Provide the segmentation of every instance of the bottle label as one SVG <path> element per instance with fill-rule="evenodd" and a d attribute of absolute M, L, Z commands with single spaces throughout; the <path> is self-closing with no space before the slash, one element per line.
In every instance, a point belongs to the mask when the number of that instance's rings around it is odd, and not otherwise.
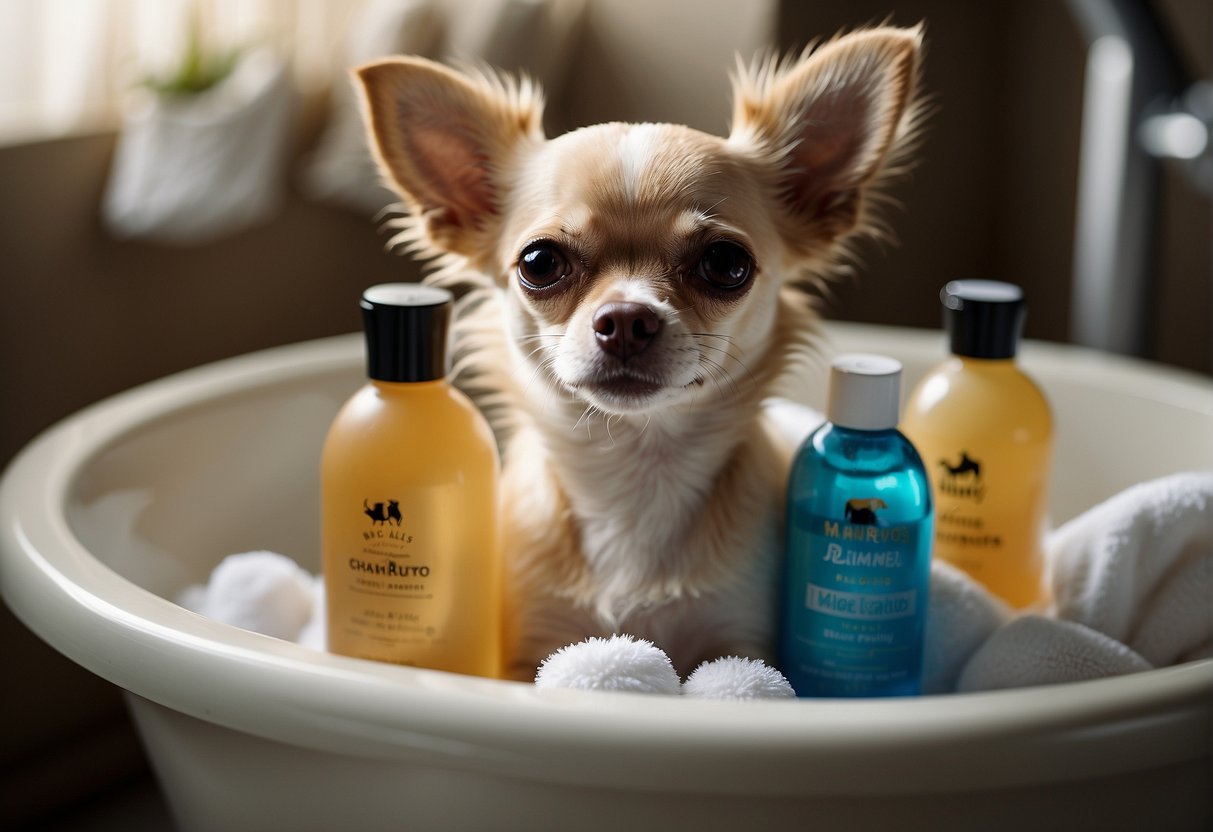
<path fill-rule="evenodd" d="M 335 593 L 329 593 L 330 634 L 348 643 L 364 644 L 363 655 L 408 664 L 407 649 L 442 647 L 446 629 L 449 570 L 459 553 L 439 519 L 456 515 L 457 488 L 440 486 L 393 494 L 368 494 L 359 505 L 352 501 L 343 509 L 346 522 L 325 532 L 331 537 L 326 579 L 331 585 L 340 584 L 342 603 L 336 603 Z"/>
<path fill-rule="evenodd" d="M 1024 443 L 996 449 L 968 446 L 952 450 L 928 446 L 936 506 L 936 556 L 960 568 L 1017 608 L 1028 605 L 1040 599 L 1044 533 L 1047 526 L 1047 479 L 1049 448 L 1048 442 Z"/>
<path fill-rule="evenodd" d="M 410 523 L 406 528 L 399 500 L 389 498 L 384 500 L 363 499 L 362 511 L 370 520 L 363 525 L 345 563 L 348 579 L 353 590 L 384 597 L 392 597 L 416 600 L 431 600 L 433 593 L 427 582 L 433 570 L 424 554 L 425 542 L 416 540 L 417 518 L 410 515 Z M 419 503 L 415 496 L 410 502 L 413 508 Z"/>
<path fill-rule="evenodd" d="M 983 459 L 975 459 L 967 449 L 961 449 L 951 457 L 942 457 L 936 460 L 933 482 L 937 493 L 936 503 L 939 509 L 936 532 L 937 555 L 967 570 L 980 569 L 981 557 L 965 557 L 963 551 L 997 550 L 1003 547 L 1002 535 L 997 528 L 990 528 L 983 514 L 982 508 L 986 497 L 987 488 L 982 469 L 989 464 Z"/>
<path fill-rule="evenodd" d="M 923 523 L 878 526 L 872 506 L 851 512 L 852 500 L 848 505 L 848 515 L 855 523 L 808 514 L 793 524 L 789 544 L 789 604 L 787 637 L 799 642 L 784 654 L 803 657 L 796 667 L 784 669 L 797 678 L 796 691 L 801 696 L 859 696 L 917 692 L 922 652 L 921 641 L 926 598 L 921 584 L 925 576 L 924 560 L 929 557 L 929 532 L 923 534 Z"/>

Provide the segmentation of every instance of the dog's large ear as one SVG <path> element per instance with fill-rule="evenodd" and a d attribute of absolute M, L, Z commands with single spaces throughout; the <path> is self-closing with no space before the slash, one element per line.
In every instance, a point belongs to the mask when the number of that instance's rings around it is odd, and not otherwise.
<path fill-rule="evenodd" d="M 363 66 L 355 70 L 363 91 L 364 110 L 373 151 L 387 181 L 404 198 L 414 217 L 423 247 L 468 255 L 486 250 L 501 214 L 499 175 L 502 165 L 523 139 L 542 140 L 542 93 L 530 81 L 492 75 L 466 76 L 436 63 L 418 57 L 388 59 Z"/>
<path fill-rule="evenodd" d="M 734 78 L 734 111 L 730 143 L 753 147 L 772 163 L 786 215 L 785 237 L 798 247 L 842 237 L 864 222 L 864 194 L 870 184 L 884 173 L 915 131 L 916 113 L 915 99 L 922 40 L 921 28 L 907 29 L 884 27 L 841 36 L 794 59 L 780 61 L 771 57 L 740 68 Z"/>

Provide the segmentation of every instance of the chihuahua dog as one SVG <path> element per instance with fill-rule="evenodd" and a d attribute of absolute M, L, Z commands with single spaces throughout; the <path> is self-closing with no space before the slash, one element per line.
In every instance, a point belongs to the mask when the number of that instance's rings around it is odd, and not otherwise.
<path fill-rule="evenodd" d="M 541 661 L 560 647 L 590 637 L 628 632 L 664 648 L 681 675 L 707 660 L 731 654 L 771 661 L 774 652 L 785 482 L 792 450 L 762 418 L 763 401 L 809 364 L 816 335 L 810 290 L 845 263 L 850 241 L 879 230 L 872 209 L 881 183 L 905 161 L 918 125 L 921 30 L 884 27 L 849 33 L 790 58 L 764 57 L 736 69 L 731 133 L 725 139 L 673 124 L 601 124 L 546 140 L 542 130 L 542 94 L 531 82 L 479 71 L 460 73 L 421 58 L 392 58 L 358 68 L 371 144 L 386 181 L 403 198 L 406 211 L 394 241 L 435 262 L 427 280 L 458 289 L 455 375 L 489 413 L 503 446 L 502 505 L 508 618 L 507 669 L 511 677 L 532 680 Z"/>

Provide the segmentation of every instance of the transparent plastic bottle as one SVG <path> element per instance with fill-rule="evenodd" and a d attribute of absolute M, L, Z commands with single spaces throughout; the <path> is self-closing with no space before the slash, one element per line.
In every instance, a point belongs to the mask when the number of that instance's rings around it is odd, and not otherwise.
<path fill-rule="evenodd" d="M 1017 609 L 1042 604 L 1046 595 L 1042 579 L 1053 435 L 1051 411 L 1043 392 L 1019 367 L 1015 359 L 1026 310 L 1021 289 L 1015 285 L 993 281 L 967 280 L 948 283 L 941 292 L 952 355 L 925 376 L 908 398 L 901 427 L 922 454 L 931 477 L 936 508 L 935 556 L 960 568 Z"/>
<path fill-rule="evenodd" d="M 930 487 L 919 453 L 896 428 L 902 365 L 888 357 L 857 354 L 838 357 L 832 366 L 827 422 L 810 436 L 799 451 L 790 474 L 787 511 L 787 543 L 780 653 L 782 670 L 800 697 L 859 697 L 913 695 L 920 693 L 925 615 L 927 611 L 933 516 Z"/>
<path fill-rule="evenodd" d="M 345 404 L 329 430 L 321 463 L 322 545 L 327 600 L 328 650 L 344 655 L 483 676 L 501 675 L 501 597 L 497 515 L 498 456 L 490 428 L 475 406 L 445 379 L 445 345 L 452 295 L 444 290 L 408 284 L 385 284 L 366 290 L 362 303 L 367 336 L 370 381 Z"/>

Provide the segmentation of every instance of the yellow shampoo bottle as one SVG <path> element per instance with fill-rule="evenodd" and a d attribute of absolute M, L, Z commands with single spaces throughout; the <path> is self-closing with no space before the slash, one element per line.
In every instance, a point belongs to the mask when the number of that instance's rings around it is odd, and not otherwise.
<path fill-rule="evenodd" d="M 900 428 L 918 449 L 929 471 L 936 508 L 934 555 L 962 569 L 1016 609 L 1043 602 L 1043 545 L 1048 523 L 1047 506 L 1053 430 L 1050 408 L 1040 388 L 1018 368 L 1015 359 L 1026 310 L 1019 286 L 980 279 L 949 282 L 941 292 L 952 355 L 919 383 L 908 398 Z"/>
<path fill-rule="evenodd" d="M 327 434 L 321 464 L 323 569 L 327 595 L 328 649 L 334 653 L 394 663 L 493 677 L 501 673 L 501 610 L 497 513 L 498 457 L 491 429 L 474 405 L 446 379 L 446 341 L 452 298 L 444 289 L 408 284 L 384 284 L 367 289 L 362 299 L 370 381 L 343 406 Z"/>

